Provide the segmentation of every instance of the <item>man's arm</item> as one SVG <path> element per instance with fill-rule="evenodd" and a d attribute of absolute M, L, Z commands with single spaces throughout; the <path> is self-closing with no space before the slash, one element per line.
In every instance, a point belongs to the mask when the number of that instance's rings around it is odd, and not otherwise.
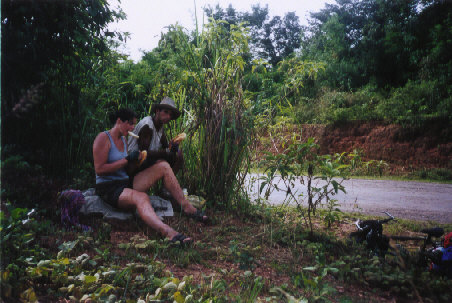
<path fill-rule="evenodd" d="M 94 141 L 93 146 L 93 151 L 94 167 L 96 174 L 100 176 L 103 175 L 107 175 L 113 173 L 119 169 L 125 166 L 129 162 L 125 158 L 111 163 L 107 163 L 109 150 L 111 147 L 110 141 L 107 135 L 103 132 L 98 134 L 98 135 Z"/>

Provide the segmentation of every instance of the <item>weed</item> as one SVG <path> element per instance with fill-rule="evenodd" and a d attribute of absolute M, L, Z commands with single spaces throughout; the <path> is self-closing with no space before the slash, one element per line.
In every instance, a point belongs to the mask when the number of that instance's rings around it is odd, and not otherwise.
<path fill-rule="evenodd" d="M 324 221 L 328 227 L 326 228 L 330 228 L 332 223 L 339 221 L 340 219 L 340 212 L 341 212 L 338 207 L 341 205 L 334 199 L 329 199 L 327 202 L 326 213 L 324 217 Z"/>
<path fill-rule="evenodd" d="M 345 153 L 332 156 L 328 155 L 319 156 L 319 145 L 315 144 L 313 138 L 309 138 L 306 142 L 300 142 L 297 138 L 296 134 L 293 134 L 291 143 L 286 150 L 285 153 L 281 153 L 274 156 L 267 152 L 266 159 L 262 163 L 267 173 L 262 179 L 260 190 L 261 193 L 266 188 L 264 196 L 267 200 L 273 190 L 282 190 L 286 192 L 285 203 L 295 202 L 299 213 L 304 220 L 306 225 L 313 234 L 313 218 L 316 214 L 316 210 L 321 204 L 330 201 L 331 197 L 341 191 L 346 192 L 342 182 L 347 178 L 349 167 L 348 163 L 344 165 Z M 306 192 L 294 192 L 296 182 L 306 187 Z M 277 170 L 281 176 L 276 176 Z M 284 186 L 278 185 L 282 181 Z"/>
<path fill-rule="evenodd" d="M 37 264 L 40 259 L 47 255 L 47 251 L 39 246 L 36 240 L 36 234 L 42 233 L 46 233 L 45 228 L 48 228 L 49 224 L 41 224 L 36 220 L 37 212 L 35 209 L 29 210 L 25 208 L 15 208 L 10 203 L 6 203 L 6 207 L 10 215 L 6 215 L 4 211 L 0 212 L 1 234 L 0 246 L 1 248 L 1 289 L 5 297 L 18 297 L 20 292 L 25 290 L 26 285 L 26 277 L 25 272 L 27 267 L 31 264 Z"/>
<path fill-rule="evenodd" d="M 244 244 L 238 243 L 238 242 L 234 240 L 230 242 L 229 250 L 230 254 L 234 261 L 234 262 L 239 264 L 239 268 L 243 270 L 254 269 L 255 265 L 254 253 L 260 249 L 260 247 L 251 248 L 251 247 Z"/>
<path fill-rule="evenodd" d="M 251 303 L 256 302 L 256 300 L 258 296 L 262 290 L 264 286 L 263 278 L 259 276 L 256 277 L 251 271 L 244 271 L 242 281 L 240 282 L 241 290 L 242 290 L 239 297 L 241 298 L 240 302 L 247 303 Z"/>

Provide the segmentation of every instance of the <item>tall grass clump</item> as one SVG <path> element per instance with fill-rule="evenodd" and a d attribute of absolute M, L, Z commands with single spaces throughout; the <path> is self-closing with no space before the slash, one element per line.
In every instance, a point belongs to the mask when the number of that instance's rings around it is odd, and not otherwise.
<path fill-rule="evenodd" d="M 233 194 L 239 191 L 244 180 L 240 170 L 247 156 L 247 148 L 252 137 L 252 123 L 250 117 L 246 115 L 245 101 L 242 89 L 242 81 L 245 63 L 242 56 L 248 50 L 247 37 L 243 27 L 231 25 L 230 31 L 226 31 L 223 23 L 211 22 L 207 25 L 205 32 L 197 40 L 198 48 L 193 50 L 196 54 L 197 62 L 196 66 L 202 67 L 192 72 L 191 76 L 197 85 L 191 87 L 196 102 L 191 103 L 195 118 L 196 130 L 194 134 L 195 140 L 191 151 L 193 156 L 189 167 L 188 179 L 196 182 L 189 185 L 204 188 L 209 199 L 216 205 L 230 206 Z"/>
<path fill-rule="evenodd" d="M 246 100 L 243 94 L 242 85 L 245 63 L 243 56 L 248 52 L 247 33 L 241 25 L 232 25 L 227 29 L 224 22 L 211 20 L 200 34 L 197 30 L 191 38 L 178 25 L 170 27 L 166 37 L 161 40 L 161 44 L 171 45 L 174 51 L 164 64 L 180 67 L 170 76 L 177 80 L 161 86 L 161 92 L 173 97 L 184 115 L 172 125 L 174 132 L 186 131 L 189 139 L 184 143 L 185 167 L 181 182 L 190 192 L 203 195 L 214 205 L 227 208 L 231 207 L 233 194 L 239 192 L 244 180 L 243 167 L 247 161 L 248 147 L 253 137 L 252 117 L 247 114 Z"/>

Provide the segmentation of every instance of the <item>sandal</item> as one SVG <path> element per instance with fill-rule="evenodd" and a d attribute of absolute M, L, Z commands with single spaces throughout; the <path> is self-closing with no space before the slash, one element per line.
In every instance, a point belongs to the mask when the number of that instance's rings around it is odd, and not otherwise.
<path fill-rule="evenodd" d="M 193 243 L 193 240 L 181 233 L 178 233 L 177 235 L 173 237 L 170 241 L 171 244 L 178 244 L 182 247 L 188 246 L 189 245 Z"/>
<path fill-rule="evenodd" d="M 198 209 L 197 209 L 195 213 L 185 213 L 184 211 L 185 216 L 189 217 L 190 218 L 194 219 L 199 222 L 206 223 L 208 223 L 208 218 L 205 214 L 205 212 Z"/>

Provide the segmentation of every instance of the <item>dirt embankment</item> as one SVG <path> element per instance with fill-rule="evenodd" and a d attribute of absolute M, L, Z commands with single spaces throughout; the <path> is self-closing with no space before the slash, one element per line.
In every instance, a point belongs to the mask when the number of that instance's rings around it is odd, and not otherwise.
<path fill-rule="evenodd" d="M 321 154 L 330 154 L 360 150 L 364 155 L 362 160 L 383 160 L 390 164 L 391 170 L 400 172 L 423 168 L 452 168 L 452 125 L 447 126 L 443 123 L 437 122 L 432 122 L 422 128 L 405 128 L 399 125 L 387 124 L 380 122 L 352 122 L 338 126 L 328 125 L 301 125 L 302 131 L 302 138 L 314 137 L 320 148 Z M 300 133 L 299 126 L 284 130 L 285 136 L 275 136 L 264 144 L 272 152 L 282 152 L 289 141 L 290 135 L 293 131 Z"/>

